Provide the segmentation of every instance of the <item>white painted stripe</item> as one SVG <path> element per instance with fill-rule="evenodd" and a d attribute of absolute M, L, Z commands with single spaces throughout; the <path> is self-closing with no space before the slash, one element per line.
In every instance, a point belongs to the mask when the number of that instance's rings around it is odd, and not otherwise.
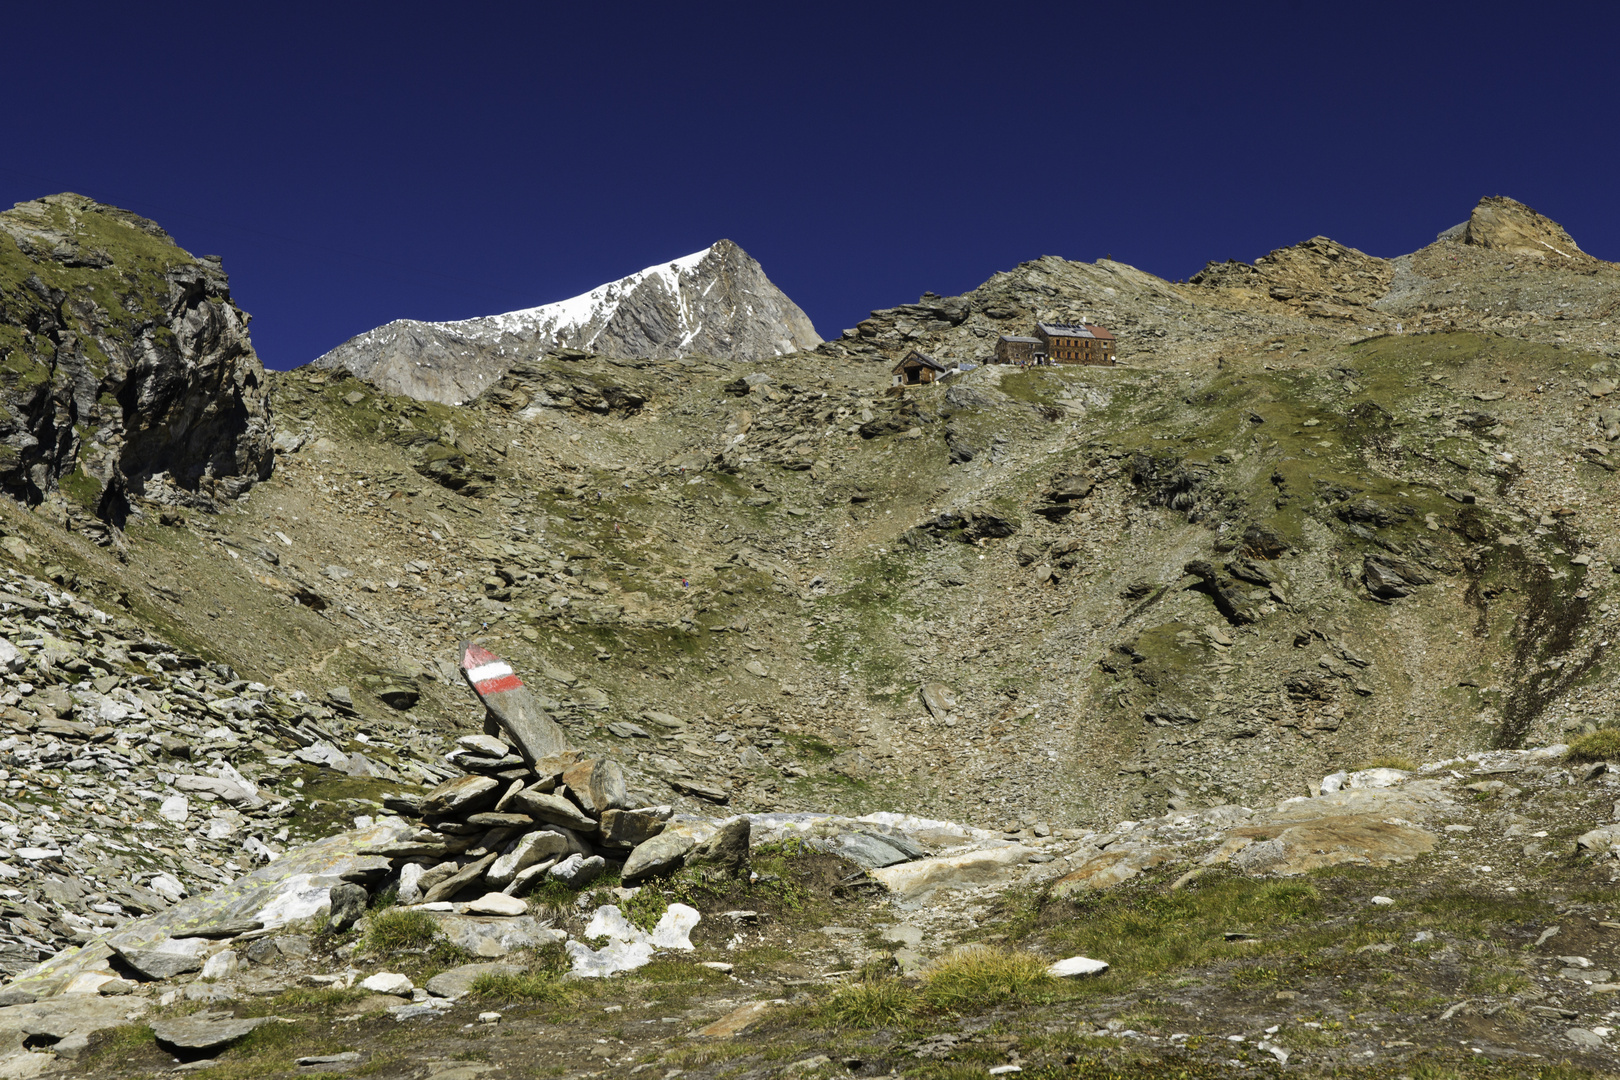
<path fill-rule="evenodd" d="M 474 683 L 513 674 L 513 669 L 505 662 L 497 661 L 482 665 L 467 672 L 468 679 Z"/>

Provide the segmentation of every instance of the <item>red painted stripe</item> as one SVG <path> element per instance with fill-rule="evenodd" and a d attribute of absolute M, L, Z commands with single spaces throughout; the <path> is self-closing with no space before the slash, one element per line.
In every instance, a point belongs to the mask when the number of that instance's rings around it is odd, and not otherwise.
<path fill-rule="evenodd" d="M 476 683 L 474 687 L 477 693 L 481 695 L 487 695 L 522 688 L 523 684 L 520 678 L 513 674 L 493 679 L 486 680 Z"/>
<path fill-rule="evenodd" d="M 475 645 L 468 647 L 463 656 L 463 667 L 470 670 L 489 662 L 498 661 L 499 657 L 483 648 Z"/>

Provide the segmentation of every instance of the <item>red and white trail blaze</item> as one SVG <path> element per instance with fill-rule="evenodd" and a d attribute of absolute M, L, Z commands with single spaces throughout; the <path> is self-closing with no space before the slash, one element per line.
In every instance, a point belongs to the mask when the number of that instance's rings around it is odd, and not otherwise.
<path fill-rule="evenodd" d="M 516 675 L 510 665 L 480 646 L 469 645 L 463 654 L 462 665 L 466 677 L 480 696 L 516 689 L 523 686 L 521 679 Z"/>
<path fill-rule="evenodd" d="M 546 714 L 509 663 L 487 649 L 471 642 L 464 642 L 460 648 L 460 666 L 465 677 L 505 737 L 530 764 L 567 746 L 565 733 Z"/>

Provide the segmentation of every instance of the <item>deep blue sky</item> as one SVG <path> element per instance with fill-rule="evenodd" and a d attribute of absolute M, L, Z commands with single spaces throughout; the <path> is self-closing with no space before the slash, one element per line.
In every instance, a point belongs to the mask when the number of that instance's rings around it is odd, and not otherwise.
<path fill-rule="evenodd" d="M 266 365 L 296 367 L 357 332 L 397 317 L 452 319 L 549 302 L 728 236 L 743 246 L 830 338 L 874 308 L 971 288 L 998 270 L 1046 253 L 1087 261 L 1107 254 L 1174 280 L 1214 259 L 1251 258 L 1320 233 L 1380 256 L 1410 252 L 1465 216 L 1481 194 L 1510 194 L 1560 221 L 1589 253 L 1619 259 L 1620 6 L 1612 4 L 1373 3 L 587 4 L 76 4 L 59 0 L 6 9 L 0 205 L 70 189 L 156 218 L 191 252 L 222 254 Z"/>

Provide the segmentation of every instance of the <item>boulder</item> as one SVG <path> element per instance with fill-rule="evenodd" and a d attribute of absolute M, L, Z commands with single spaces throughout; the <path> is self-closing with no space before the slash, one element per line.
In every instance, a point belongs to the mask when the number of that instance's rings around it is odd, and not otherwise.
<path fill-rule="evenodd" d="M 427 815 L 463 815 L 473 813 L 493 806 L 498 797 L 499 781 L 488 777 L 467 775 L 456 777 L 444 782 L 428 793 L 421 803 L 421 811 Z"/>
<path fill-rule="evenodd" d="M 681 868 L 687 855 L 696 844 L 696 838 L 683 831 L 665 831 L 641 843 L 631 852 L 621 872 L 621 880 L 627 885 L 639 883 L 653 877 L 671 873 Z"/>
<path fill-rule="evenodd" d="M 1110 849 L 1090 858 L 1073 871 L 1059 878 L 1052 886 L 1051 894 L 1056 897 L 1068 897 L 1080 892 L 1105 889 L 1134 877 L 1146 870 L 1158 867 L 1174 856 L 1172 850 L 1149 845 L 1114 845 Z"/>
<path fill-rule="evenodd" d="M 597 831 L 598 825 L 596 820 L 588 816 L 566 799 L 556 795 L 542 792 L 533 787 L 518 793 L 512 800 L 512 808 L 539 821 L 560 825 L 576 832 L 589 834 Z"/>
<path fill-rule="evenodd" d="M 740 816 L 726 822 L 710 837 L 694 845 L 686 855 L 685 863 L 688 867 L 701 866 L 711 866 L 733 875 L 741 873 L 748 868 L 751 830 L 750 819 Z"/>
<path fill-rule="evenodd" d="M 334 933 L 345 931 L 364 916 L 369 900 L 368 892 L 364 886 L 348 882 L 344 882 L 330 887 L 330 914 L 327 928 Z"/>
<path fill-rule="evenodd" d="M 184 1059 L 209 1057 L 229 1047 L 259 1027 L 276 1021 L 275 1017 L 259 1017 L 239 1019 L 219 1014 L 199 1013 L 188 1016 L 155 1021 L 150 1025 L 158 1045 Z"/>
<path fill-rule="evenodd" d="M 581 889 L 588 885 L 602 875 L 606 869 L 606 861 L 600 856 L 587 857 L 580 854 L 574 854 L 552 866 L 548 871 L 548 876 L 572 888 Z"/>
<path fill-rule="evenodd" d="M 490 959 L 502 957 L 518 950 L 538 948 L 563 941 L 567 938 L 566 932 L 548 927 L 544 921 L 528 915 L 515 917 L 462 915 L 433 912 L 433 917 L 445 939 L 475 956 Z"/>
<path fill-rule="evenodd" d="M 567 838 L 560 833 L 547 830 L 539 830 L 527 834 L 518 841 L 512 851 L 497 858 L 491 865 L 485 876 L 486 881 L 492 888 L 501 889 L 511 884 L 521 871 L 545 859 L 564 855 L 570 851 Z"/>
<path fill-rule="evenodd" d="M 479 898 L 469 902 L 465 908 L 465 913 L 473 915 L 508 916 L 520 916 L 527 912 L 528 906 L 523 900 L 497 892 L 490 892 Z"/>
<path fill-rule="evenodd" d="M 663 831 L 671 812 L 669 806 L 652 809 L 611 809 L 604 812 L 601 818 L 599 840 L 604 847 L 630 849 L 640 845 Z"/>
<path fill-rule="evenodd" d="M 562 772 L 561 780 L 574 795 L 586 813 L 595 818 L 600 818 L 606 811 L 624 809 L 628 804 L 625 780 L 621 767 L 611 759 L 595 758 L 573 764 Z"/>
<path fill-rule="evenodd" d="M 914 906 L 925 901 L 937 891 L 970 888 L 1005 880 L 1017 872 L 1035 850 L 1022 844 L 1002 843 L 959 853 L 917 860 L 869 871 L 869 876 L 886 887 L 900 906 Z"/>
<path fill-rule="evenodd" d="M 430 903 L 450 900 L 463 889 L 480 879 L 497 858 L 497 854 L 491 852 L 454 872 L 425 891 L 423 895 L 423 902 Z"/>
<path fill-rule="evenodd" d="M 206 938 L 165 938 L 149 943 L 121 945 L 114 946 L 118 956 L 129 967 L 146 979 L 157 980 L 172 978 L 178 975 L 202 970 L 210 943 Z"/>

